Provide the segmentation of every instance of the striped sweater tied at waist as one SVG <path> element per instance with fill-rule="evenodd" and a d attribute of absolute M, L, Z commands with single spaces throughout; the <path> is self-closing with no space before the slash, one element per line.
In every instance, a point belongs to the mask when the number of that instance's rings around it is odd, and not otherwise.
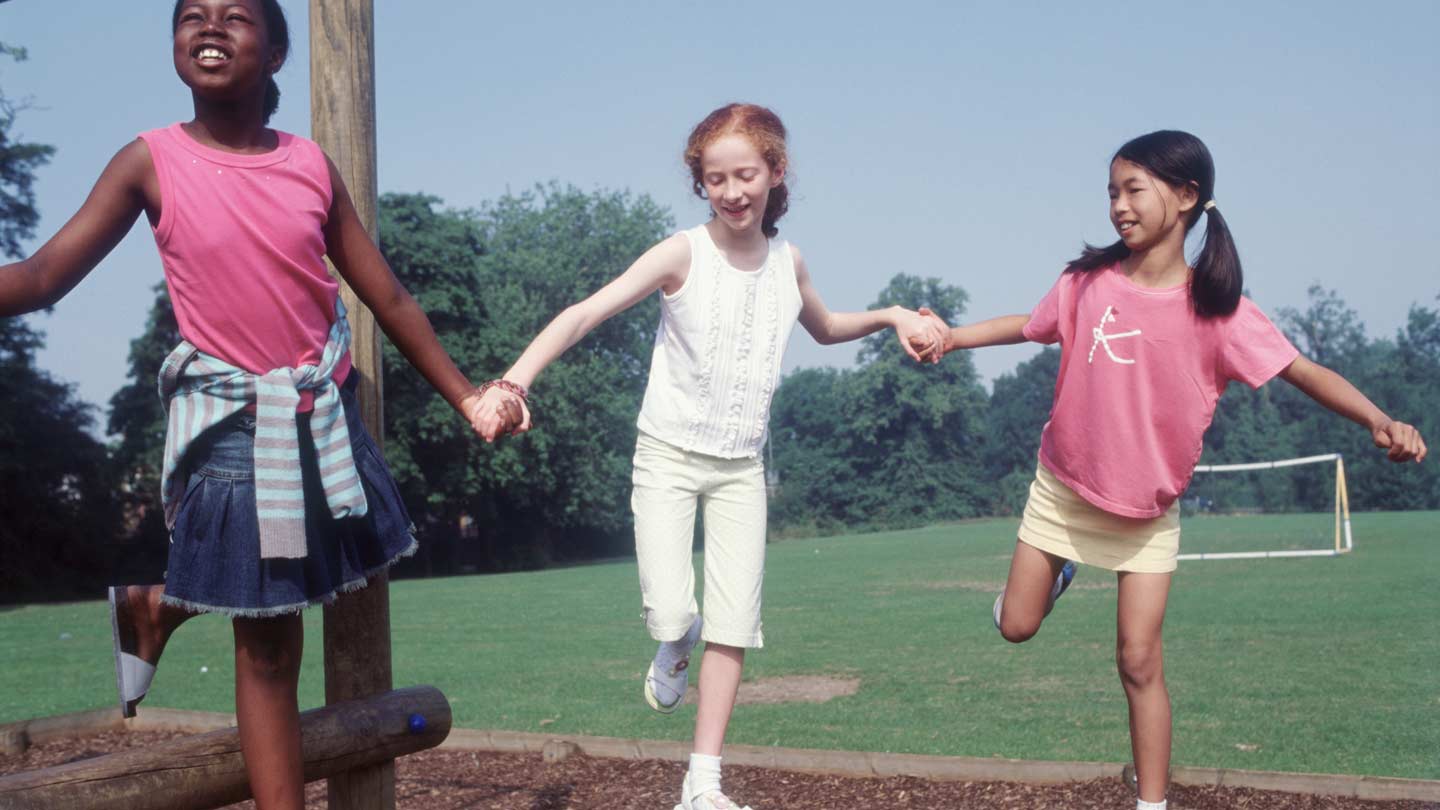
<path fill-rule="evenodd" d="M 336 518 L 365 516 L 368 506 L 353 458 L 344 408 L 332 374 L 350 346 L 350 334 L 344 306 L 337 296 L 335 320 L 318 364 L 276 369 L 262 375 L 253 374 L 203 352 L 185 340 L 164 360 L 159 377 L 160 396 L 168 409 L 168 426 L 162 476 L 162 499 L 167 527 L 173 530 L 186 483 L 181 473 L 187 449 L 207 430 L 254 403 L 256 407 L 254 454 L 256 500 L 261 558 L 303 558 L 307 554 L 304 499 L 296 410 L 303 390 L 311 390 L 315 398 L 310 427 L 330 515 Z"/>

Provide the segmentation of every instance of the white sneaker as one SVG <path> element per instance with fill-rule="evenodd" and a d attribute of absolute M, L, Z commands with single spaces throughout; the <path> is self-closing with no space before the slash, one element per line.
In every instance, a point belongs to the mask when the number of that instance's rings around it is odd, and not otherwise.
<path fill-rule="evenodd" d="M 674 810 L 752 810 L 751 806 L 740 807 L 719 790 L 708 791 L 698 796 L 692 796 L 690 790 L 690 775 L 688 770 L 682 788 L 682 802 L 675 806 Z"/>
<path fill-rule="evenodd" d="M 661 642 L 647 672 L 644 685 L 645 701 L 656 711 L 668 714 L 674 712 L 682 702 L 688 686 L 688 672 L 690 653 L 701 637 L 702 617 L 696 616 L 689 630 L 679 642 Z"/>
<path fill-rule="evenodd" d="M 156 670 L 156 665 L 137 657 L 138 646 L 131 620 L 127 586 L 109 586 L 108 597 L 112 629 L 112 646 L 118 695 L 122 717 L 129 718 L 136 716 L 136 706 L 144 699 L 153 680 Z"/>

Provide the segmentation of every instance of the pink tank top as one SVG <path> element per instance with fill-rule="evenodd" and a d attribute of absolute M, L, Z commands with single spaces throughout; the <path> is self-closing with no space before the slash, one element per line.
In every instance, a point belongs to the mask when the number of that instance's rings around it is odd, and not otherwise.
<path fill-rule="evenodd" d="M 203 351 L 255 374 L 319 362 L 334 318 L 338 282 L 326 271 L 324 229 L 333 196 L 327 162 L 319 146 L 307 139 L 279 131 L 277 149 L 261 155 L 232 154 L 199 144 L 177 124 L 139 135 L 149 148 L 161 190 L 161 219 L 153 229 L 181 336 Z M 338 363 L 332 380 L 342 384 L 352 366 L 348 355 Z M 304 391 L 299 410 L 310 410 L 313 397 Z"/>

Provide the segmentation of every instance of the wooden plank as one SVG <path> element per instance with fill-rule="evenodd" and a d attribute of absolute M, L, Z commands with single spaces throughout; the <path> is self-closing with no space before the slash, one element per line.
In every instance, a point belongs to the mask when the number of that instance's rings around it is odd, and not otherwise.
<path fill-rule="evenodd" d="M 0 806 L 10 810 L 74 810 L 162 810 L 214 808 L 249 798 L 249 788 L 237 729 L 230 728 L 124 752 L 0 778 Z M 448 736 L 451 724 L 450 706 L 440 690 L 423 685 L 307 711 L 300 716 L 306 782 L 381 762 L 438 745 Z M 412 715 L 424 717 L 423 727 L 411 726 Z"/>
<path fill-rule="evenodd" d="M 0 725 L 0 750 L 12 755 L 21 753 L 31 745 L 38 745 L 75 736 L 124 729 L 127 724 L 117 708 L 86 711 L 33 719 Z"/>
<path fill-rule="evenodd" d="M 377 232 L 377 194 L 374 85 L 373 0 L 310 0 L 310 37 L 312 136 L 337 165 L 362 222 L 374 239 Z M 383 574 L 372 579 L 369 587 L 345 596 L 325 610 L 324 636 L 327 703 L 341 701 L 388 690 L 392 685 L 388 591 L 388 578 Z M 360 378 L 359 399 L 366 428 L 383 448 L 383 398 L 379 331 L 372 315 L 342 282 L 342 295 L 350 314 L 353 365 Z M 395 807 L 393 761 L 331 777 L 328 790 L 330 807 L 348 810 L 391 810 Z"/>

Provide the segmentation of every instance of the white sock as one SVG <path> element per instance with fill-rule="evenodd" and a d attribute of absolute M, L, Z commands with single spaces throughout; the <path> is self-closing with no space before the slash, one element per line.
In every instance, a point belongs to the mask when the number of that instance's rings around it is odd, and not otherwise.
<path fill-rule="evenodd" d="M 688 652 L 689 648 L 684 644 L 684 639 L 678 641 L 662 642 L 657 655 L 657 659 L 668 665 L 676 662 L 685 656 Z"/>
<path fill-rule="evenodd" d="M 696 641 L 690 637 L 695 628 L 693 622 L 691 628 L 679 639 L 673 641 L 661 642 L 657 657 L 667 664 L 673 664 L 686 657 L 693 651 Z"/>
<path fill-rule="evenodd" d="M 719 791 L 721 787 L 721 757 L 696 753 L 691 753 L 689 763 L 689 782 L 692 792 L 692 798 L 700 796 L 711 791 Z"/>
<path fill-rule="evenodd" d="M 1167 810 L 1167 801 L 1163 800 L 1159 802 L 1148 802 L 1142 799 L 1137 799 L 1136 810 Z"/>

